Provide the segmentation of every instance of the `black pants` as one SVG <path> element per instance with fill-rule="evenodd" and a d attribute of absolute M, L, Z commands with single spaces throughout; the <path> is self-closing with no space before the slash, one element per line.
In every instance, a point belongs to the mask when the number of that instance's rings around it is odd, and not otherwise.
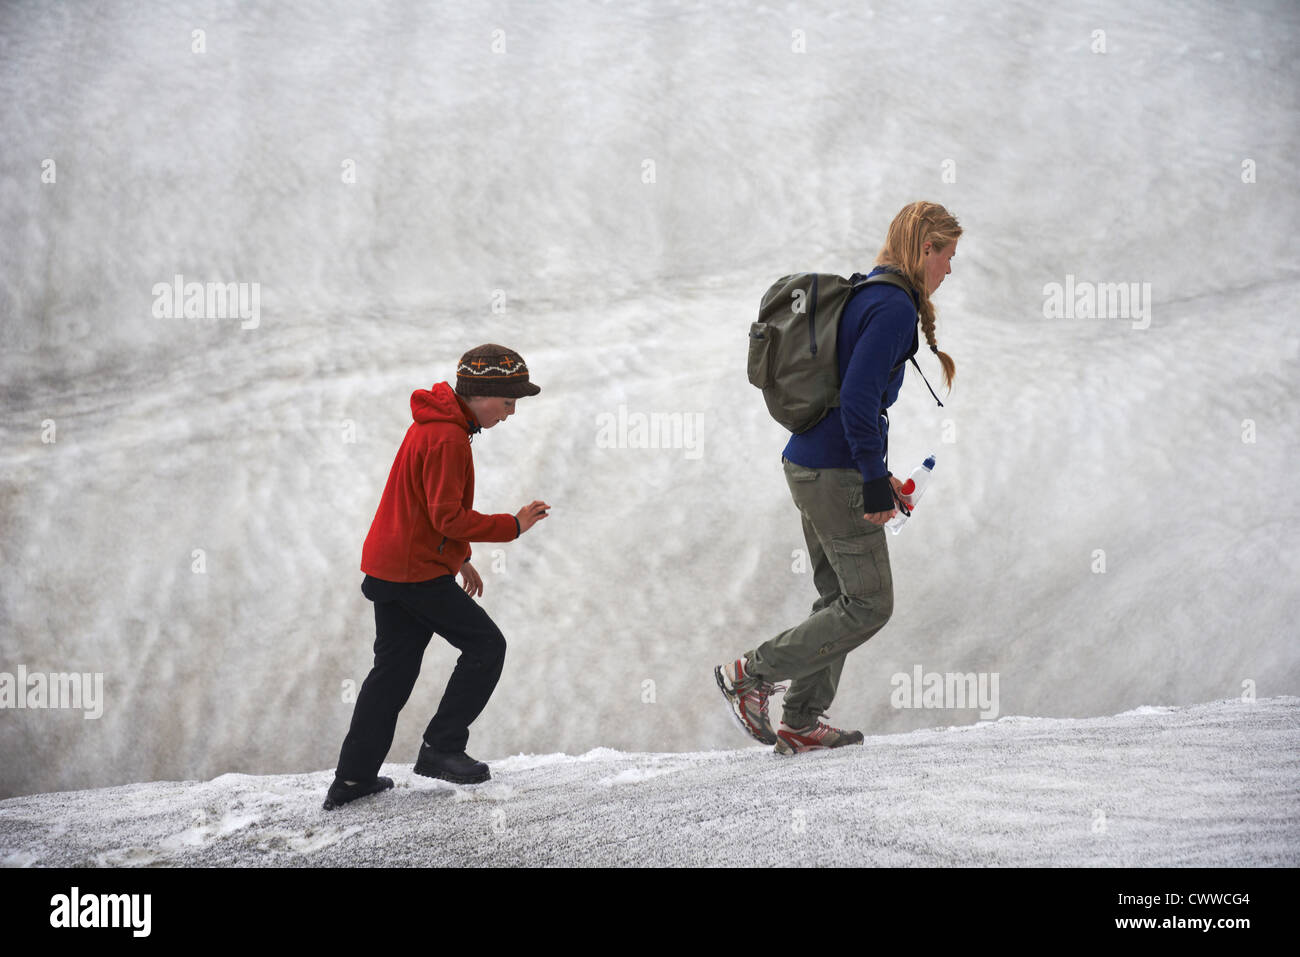
<path fill-rule="evenodd" d="M 424 740 L 434 751 L 464 752 L 470 726 L 486 705 L 501 675 L 506 647 L 505 639 L 485 611 L 458 586 L 455 576 L 447 575 L 423 582 L 397 583 L 366 576 L 362 584 L 362 593 L 374 603 L 376 632 L 374 664 L 357 697 L 350 728 L 341 749 L 336 775 L 345 780 L 374 781 L 391 746 L 399 713 L 412 692 L 426 647 L 435 631 L 461 652 L 436 713 L 425 730 Z"/>

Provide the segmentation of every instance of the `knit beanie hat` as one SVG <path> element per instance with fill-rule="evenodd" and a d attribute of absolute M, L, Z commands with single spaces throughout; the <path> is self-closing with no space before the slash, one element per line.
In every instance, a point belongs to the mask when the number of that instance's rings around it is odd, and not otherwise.
<path fill-rule="evenodd" d="M 516 352 L 497 344 L 485 344 L 470 350 L 461 357 L 457 371 L 456 392 L 463 396 L 481 396 L 514 398 L 537 395 L 541 391 L 539 386 L 530 383 L 528 369 L 522 357 Z"/>

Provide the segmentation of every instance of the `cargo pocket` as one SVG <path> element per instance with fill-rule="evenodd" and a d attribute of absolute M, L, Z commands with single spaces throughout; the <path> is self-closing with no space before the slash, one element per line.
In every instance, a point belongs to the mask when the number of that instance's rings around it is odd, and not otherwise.
<path fill-rule="evenodd" d="M 773 368 L 774 332 L 766 323 L 754 322 L 750 328 L 747 372 L 750 383 L 759 388 L 767 388 L 773 384 Z"/>
<path fill-rule="evenodd" d="M 841 591 L 844 595 L 859 599 L 868 599 L 882 591 L 885 584 L 882 574 L 879 552 L 884 543 L 877 535 L 865 535 L 831 540 L 836 573 L 839 579 Z"/>

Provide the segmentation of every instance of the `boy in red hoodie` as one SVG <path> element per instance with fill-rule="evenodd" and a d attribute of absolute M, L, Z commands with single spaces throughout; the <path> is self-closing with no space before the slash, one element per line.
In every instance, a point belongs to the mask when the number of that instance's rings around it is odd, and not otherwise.
<path fill-rule="evenodd" d="M 362 551 L 363 594 L 375 604 L 376 633 L 374 666 L 362 685 L 324 809 L 394 786 L 392 780 L 377 774 L 392 744 L 398 715 L 414 687 L 425 648 L 435 632 L 461 651 L 437 711 L 427 727 L 414 769 L 417 774 L 462 783 L 477 783 L 490 778 L 488 767 L 465 754 L 469 726 L 485 708 L 501 674 L 505 650 L 504 636 L 472 597 L 483 594 L 483 581 L 470 562 L 470 542 L 505 542 L 516 538 L 546 516 L 547 504 L 536 500 L 514 514 L 483 514 L 473 510 L 474 473 L 470 444 L 473 435 L 512 416 L 517 398 L 539 394 L 540 388 L 530 382 L 527 366 L 518 354 L 494 343 L 471 349 L 459 362 L 455 391 L 446 381 L 411 395 L 413 421 L 398 452 Z"/>

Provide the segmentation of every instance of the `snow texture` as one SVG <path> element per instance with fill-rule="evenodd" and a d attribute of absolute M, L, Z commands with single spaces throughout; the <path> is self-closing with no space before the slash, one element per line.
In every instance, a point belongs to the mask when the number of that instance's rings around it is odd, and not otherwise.
<path fill-rule="evenodd" d="M 626 753 L 601 747 L 580 755 L 520 755 L 492 762 L 493 780 L 472 787 L 416 777 L 407 765 L 385 765 L 395 788 L 327 812 L 320 808 L 330 773 L 266 776 L 226 774 L 208 782 L 164 782 L 13 798 L 0 803 L 0 863 L 9 866 L 553 866 L 626 865 L 649 866 L 1297 866 L 1300 862 L 1300 697 L 1248 701 L 1228 700 L 1184 708 L 1144 707 L 1109 718 L 1053 719 L 1010 716 L 974 725 L 868 737 L 864 745 L 783 758 L 762 747 L 690 753 Z"/>
<path fill-rule="evenodd" d="M 112 791 L 153 830 L 113 834 L 102 853 L 196 861 L 248 840 L 288 859 L 369 859 L 516 860 L 509 841 L 434 841 L 503 807 L 510 827 L 561 828 L 534 853 L 629 861 L 673 812 L 684 837 L 716 839 L 754 825 L 783 832 L 795 806 L 810 814 L 800 853 L 832 862 L 846 833 L 860 859 L 1050 859 L 1121 861 L 1137 845 L 1153 860 L 1284 858 L 1281 821 L 1236 827 L 1218 796 L 1212 749 L 1163 820 L 1141 819 L 1164 778 L 1115 776 L 1137 844 L 1091 836 L 1084 820 L 1103 795 L 1083 769 L 1127 760 L 1101 731 L 1057 779 L 1050 748 L 1034 772 L 916 763 L 1038 724 L 909 737 L 905 732 L 978 721 L 975 708 L 895 708 L 892 676 L 924 672 L 1000 675 L 999 713 L 1089 719 L 1139 707 L 1300 694 L 1300 522 L 1294 441 L 1300 414 L 1300 197 L 1292 175 L 1300 147 L 1300 7 L 1292 1 L 1050 4 L 1029 0 L 728 4 L 709 0 L 615 3 L 110 0 L 92 5 L 4 2 L 0 15 L 0 672 L 103 674 L 103 717 L 52 709 L 0 709 L 0 797 L 165 780 L 213 781 Z M 745 377 L 746 334 L 767 284 L 793 270 L 867 270 L 896 211 L 922 197 L 945 203 L 967 230 L 936 302 L 939 344 L 958 364 L 950 396 L 928 349 L 917 358 L 946 401 L 939 410 L 911 368 L 891 416 L 891 466 L 900 474 L 936 451 L 936 477 L 919 512 L 890 544 L 895 617 L 847 661 L 831 720 L 872 734 L 865 750 L 783 766 L 746 751 L 710 762 L 693 755 L 734 746 L 711 669 L 800 621 L 815 597 L 779 456 L 786 437 Z M 518 542 L 475 547 L 487 608 L 509 642 L 502 683 L 470 736 L 474 755 L 588 754 L 544 769 L 498 761 L 500 784 L 471 794 L 408 781 L 381 802 L 410 816 L 407 848 L 332 817 L 313 825 L 314 853 L 292 845 L 336 758 L 372 656 L 373 610 L 360 592 L 359 552 L 409 417 L 409 393 L 450 377 L 463 350 L 495 340 L 523 353 L 544 391 L 475 442 L 479 510 L 504 513 L 540 497 L 553 511 Z M 260 283 L 260 320 L 155 318 L 153 287 L 180 274 L 190 281 Z M 1151 284 L 1150 318 L 1044 318 L 1045 286 L 1068 281 Z M 1033 781 L 1074 795 L 1059 827 L 1032 813 L 1007 837 L 984 816 L 948 833 L 950 806 L 927 774 L 1013 816 Z M 602 420 L 620 413 L 700 416 L 698 447 L 620 448 L 599 441 Z M 412 758 L 456 655 L 435 637 L 389 758 Z M 13 854 L 98 847 L 73 824 L 82 796 L 44 798 L 48 843 L 25 839 Z M 791 781 L 761 800 L 713 796 L 742 769 Z M 636 812 L 566 843 L 562 828 L 588 812 Z M 1221 840 L 1164 843 L 1183 811 Z M 875 775 L 899 748 L 906 802 Z M 697 858 L 685 839 L 661 860 Z M 1184 773 L 1174 748 L 1155 766 Z"/>

